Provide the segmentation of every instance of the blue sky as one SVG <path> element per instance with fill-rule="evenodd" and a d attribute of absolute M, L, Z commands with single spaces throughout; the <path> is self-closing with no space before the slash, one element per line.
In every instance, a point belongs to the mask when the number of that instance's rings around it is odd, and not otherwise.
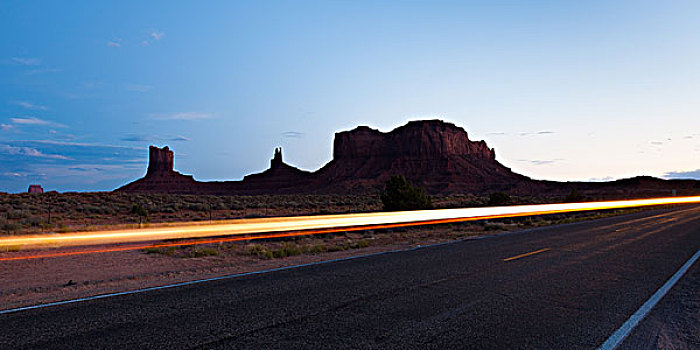
<path fill-rule="evenodd" d="M 272 2 L 214 1 L 202 3 L 171 1 L 67 2 L 4 1 L 0 11 L 0 191 L 21 192 L 32 182 L 61 191 L 111 190 L 145 174 L 148 144 L 168 145 L 176 151 L 175 168 L 200 180 L 235 179 L 266 169 L 275 147 L 282 145 L 286 162 L 313 171 L 331 159 L 333 133 L 366 124 L 386 132 L 413 119 L 440 118 L 465 127 L 473 140 L 483 139 L 496 150 L 497 159 L 516 171 L 535 178 L 561 180 L 600 180 L 642 175 L 700 178 L 700 25 L 700 2 L 694 1 L 376 1 Z"/>

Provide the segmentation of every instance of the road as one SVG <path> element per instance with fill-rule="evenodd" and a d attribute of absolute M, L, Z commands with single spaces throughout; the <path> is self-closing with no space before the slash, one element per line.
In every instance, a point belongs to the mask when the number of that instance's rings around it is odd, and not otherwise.
<path fill-rule="evenodd" d="M 700 206 L 685 206 L 670 210 L 658 210 L 573 224 L 528 230 L 492 237 L 240 277 L 0 315 L 0 348 L 92 349 L 96 348 L 233 349 L 344 349 L 453 349 L 596 349 L 700 248 Z M 698 349 L 699 339 L 698 261 L 620 347 L 629 349 L 677 340 Z"/>

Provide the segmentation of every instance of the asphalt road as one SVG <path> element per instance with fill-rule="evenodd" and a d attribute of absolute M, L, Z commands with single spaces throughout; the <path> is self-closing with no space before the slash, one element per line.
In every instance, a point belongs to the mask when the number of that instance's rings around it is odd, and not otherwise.
<path fill-rule="evenodd" d="M 600 345 L 700 248 L 700 206 L 686 206 L 671 210 L 659 210 L 581 223 L 524 231 L 493 237 L 210 282 L 0 315 L 0 349 L 42 348 L 83 349 L 105 348 L 290 349 L 404 349 L 408 348 L 433 349 L 471 348 L 476 349 L 593 349 Z M 698 348 L 698 285 L 700 269 L 697 262 L 633 333 L 622 346 L 629 348 L 666 341 L 668 336 L 692 348 Z M 503 260 L 536 251 L 542 252 L 515 259 Z M 658 328 L 673 322 L 669 332 Z"/>

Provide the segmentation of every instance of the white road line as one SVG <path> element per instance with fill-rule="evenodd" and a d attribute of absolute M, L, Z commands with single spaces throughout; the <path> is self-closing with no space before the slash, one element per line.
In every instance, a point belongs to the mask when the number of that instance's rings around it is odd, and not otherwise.
<path fill-rule="evenodd" d="M 97 295 L 81 298 L 41 304 L 4 310 L 0 310 L 0 315 L 45 308 L 88 301 L 126 295 L 136 294 L 158 290 L 198 284 L 206 282 L 238 278 L 246 276 L 262 274 L 311 266 L 376 256 L 386 254 L 410 251 L 426 248 L 451 244 L 466 241 L 494 237 L 496 235 L 491 235 L 451 241 L 402 249 L 379 252 L 356 256 L 320 261 L 309 263 L 282 267 L 258 271 L 234 274 L 171 284 L 128 291 Z"/>
<path fill-rule="evenodd" d="M 687 271 L 700 256 L 700 248 L 671 278 L 648 299 L 629 319 L 606 340 L 597 350 L 612 350 L 617 348 L 638 324 L 665 295 Z"/>

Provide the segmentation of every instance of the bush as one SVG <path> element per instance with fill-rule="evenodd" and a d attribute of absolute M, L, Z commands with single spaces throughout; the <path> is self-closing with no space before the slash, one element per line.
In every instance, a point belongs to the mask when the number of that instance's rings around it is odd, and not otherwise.
<path fill-rule="evenodd" d="M 191 256 L 195 258 L 210 256 L 215 256 L 219 255 L 219 251 L 215 248 L 209 247 L 202 247 L 200 248 L 196 248 L 191 252 Z"/>
<path fill-rule="evenodd" d="M 394 175 L 386 182 L 385 189 L 380 196 L 385 211 L 413 210 L 428 209 L 432 208 L 432 202 L 429 196 L 427 196 L 423 187 L 418 187 L 407 181 L 405 177 L 401 175 Z"/>
<path fill-rule="evenodd" d="M 510 203 L 511 199 L 509 195 L 505 193 L 501 192 L 495 192 L 490 194 L 488 204 L 490 206 L 497 206 L 506 205 Z"/>
<path fill-rule="evenodd" d="M 575 189 L 565 197 L 564 202 L 570 203 L 575 202 L 581 202 L 585 201 L 585 197 L 576 190 Z"/>
<path fill-rule="evenodd" d="M 132 208 L 130 213 L 138 216 L 139 218 L 139 224 L 141 224 L 142 223 L 142 219 L 148 215 L 148 213 L 146 209 L 140 205 L 138 204 L 133 204 Z"/>

